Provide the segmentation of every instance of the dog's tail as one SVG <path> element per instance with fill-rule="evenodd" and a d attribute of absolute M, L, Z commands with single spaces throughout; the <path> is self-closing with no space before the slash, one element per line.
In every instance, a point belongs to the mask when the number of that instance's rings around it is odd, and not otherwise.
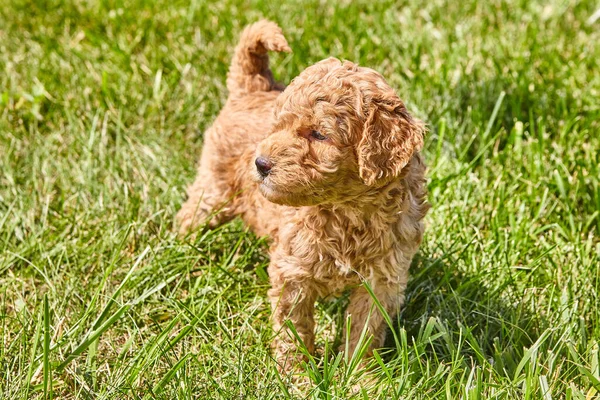
<path fill-rule="evenodd" d="M 238 96 L 258 91 L 269 91 L 276 87 L 269 65 L 268 51 L 290 52 L 291 50 L 280 28 L 276 23 L 264 19 L 245 28 L 237 45 L 227 79 L 227 87 L 231 96 Z"/>

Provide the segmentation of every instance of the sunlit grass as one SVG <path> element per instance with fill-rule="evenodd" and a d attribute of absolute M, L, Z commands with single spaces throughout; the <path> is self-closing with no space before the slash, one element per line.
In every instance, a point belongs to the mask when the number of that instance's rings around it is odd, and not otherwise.
<path fill-rule="evenodd" d="M 3 398 L 303 398 L 487 398 L 574 399 L 594 398 L 600 390 L 599 336 L 600 198 L 600 21 L 586 23 L 599 6 L 592 2 L 442 1 L 250 2 L 227 0 L 213 4 L 158 1 L 100 2 L 0 1 L 0 247 L 0 392 Z M 226 99 L 225 73 L 241 27 L 264 16 L 280 23 L 294 52 L 271 57 L 276 77 L 287 82 L 307 66 L 329 55 L 354 61 L 382 72 L 414 113 L 427 122 L 430 130 L 424 152 L 429 166 L 430 209 L 426 238 L 414 263 L 405 306 L 388 337 L 388 347 L 371 359 L 369 372 L 335 349 L 340 344 L 344 299 L 318 305 L 318 351 L 305 367 L 305 379 L 300 385 L 278 375 L 271 357 L 266 245 L 236 221 L 191 240 L 176 239 L 171 225 L 201 149 L 202 135 Z"/>

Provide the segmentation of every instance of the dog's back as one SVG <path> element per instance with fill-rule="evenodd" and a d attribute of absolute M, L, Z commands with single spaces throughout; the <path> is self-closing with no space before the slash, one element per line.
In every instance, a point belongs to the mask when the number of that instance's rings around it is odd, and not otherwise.
<path fill-rule="evenodd" d="M 180 233 L 186 233 L 205 222 L 214 227 L 240 214 L 258 235 L 274 235 L 276 231 L 276 218 L 264 219 L 263 215 L 265 211 L 272 216 L 279 213 L 281 207 L 269 202 L 256 193 L 256 185 L 247 185 L 251 180 L 247 175 L 252 169 L 256 144 L 266 137 L 272 126 L 274 102 L 285 86 L 274 81 L 269 65 L 268 51 L 291 51 L 279 27 L 273 22 L 263 20 L 251 25 L 245 29 L 236 48 L 227 78 L 228 100 L 213 124 L 204 134 L 204 143 L 196 180 L 187 190 L 188 199 L 177 215 Z"/>

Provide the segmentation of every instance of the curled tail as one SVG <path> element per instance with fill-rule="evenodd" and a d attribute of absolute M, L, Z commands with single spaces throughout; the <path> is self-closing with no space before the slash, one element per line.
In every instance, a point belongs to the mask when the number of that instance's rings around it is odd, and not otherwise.
<path fill-rule="evenodd" d="M 276 23 L 264 19 L 245 28 L 237 45 L 227 79 L 227 87 L 231 96 L 239 96 L 258 91 L 269 91 L 276 87 L 269 65 L 268 51 L 290 52 L 291 50 L 280 28 Z"/>

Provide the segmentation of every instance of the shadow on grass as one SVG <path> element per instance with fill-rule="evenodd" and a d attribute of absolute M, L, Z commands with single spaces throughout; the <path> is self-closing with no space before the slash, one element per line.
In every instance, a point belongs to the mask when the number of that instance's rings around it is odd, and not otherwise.
<path fill-rule="evenodd" d="M 500 285 L 491 285 L 490 278 L 484 273 L 464 274 L 448 260 L 416 256 L 411 269 L 411 278 L 407 289 L 404 306 L 398 317 L 394 319 L 394 332 L 387 331 L 386 348 L 393 350 L 386 352 L 385 360 L 403 356 L 397 353 L 394 336 L 401 337 L 405 332 L 407 344 L 415 349 L 422 348 L 422 356 L 441 364 L 446 363 L 451 364 L 462 358 L 467 365 L 490 363 L 498 373 L 509 374 L 516 370 L 525 352 L 539 337 L 545 327 L 540 325 L 540 319 L 528 312 L 525 305 L 514 294 L 511 299 L 509 293 L 518 293 L 512 281 L 508 279 Z M 490 286 L 496 286 L 495 290 L 489 289 Z"/>

